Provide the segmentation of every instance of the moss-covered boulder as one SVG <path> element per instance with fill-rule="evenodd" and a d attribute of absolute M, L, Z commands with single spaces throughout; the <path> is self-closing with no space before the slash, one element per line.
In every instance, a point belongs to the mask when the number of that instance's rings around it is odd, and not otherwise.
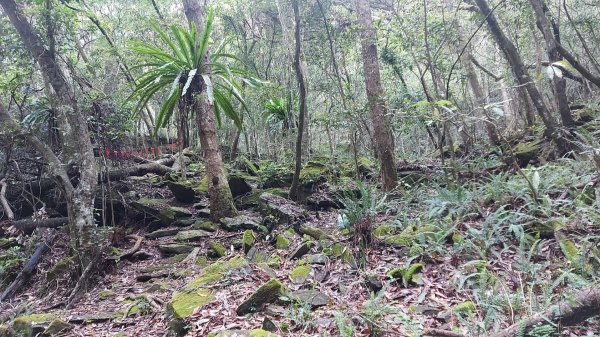
<path fill-rule="evenodd" d="M 160 252 L 166 255 L 185 254 L 189 254 L 194 248 L 194 246 L 185 244 L 175 243 L 168 243 L 166 244 L 159 244 L 158 248 Z"/>
<path fill-rule="evenodd" d="M 46 280 L 49 282 L 55 281 L 62 276 L 68 273 L 70 273 L 77 262 L 77 257 L 73 256 L 71 257 L 63 258 L 53 265 L 46 273 Z"/>
<path fill-rule="evenodd" d="M 33 336 L 39 333 L 44 331 L 53 321 L 59 319 L 56 314 L 50 313 L 45 313 L 43 314 L 33 314 L 20 316 L 15 319 L 12 324 L 12 329 L 17 334 L 14 336 L 21 336 L 26 337 Z"/>
<path fill-rule="evenodd" d="M 152 240 L 164 237 L 176 235 L 180 230 L 181 229 L 176 229 L 171 228 L 167 229 L 160 229 L 152 232 L 145 235 L 147 239 L 151 239 Z"/>
<path fill-rule="evenodd" d="M 276 218 L 279 224 L 288 224 L 305 219 L 306 217 L 306 211 L 290 200 L 283 197 L 268 193 L 263 193 L 259 196 L 263 206 L 262 210 L 265 216 L 272 216 Z"/>
<path fill-rule="evenodd" d="M 291 243 L 290 240 L 284 235 L 280 234 L 276 236 L 275 241 L 275 245 L 277 249 L 286 249 L 290 247 Z"/>
<path fill-rule="evenodd" d="M 210 232 L 215 232 L 217 229 L 217 225 L 210 221 L 202 220 L 198 220 L 193 223 L 192 228 L 193 229 L 198 230 L 202 230 Z"/>
<path fill-rule="evenodd" d="M 264 231 L 263 227 L 261 224 L 260 219 L 252 217 L 245 215 L 239 215 L 232 218 L 225 218 L 221 219 L 221 227 L 228 231 L 240 231 L 248 229 L 253 230 L 260 232 Z"/>
<path fill-rule="evenodd" d="M 299 179 L 301 185 L 307 187 L 311 187 L 317 184 L 326 182 L 331 172 L 327 165 L 316 161 L 310 161 L 304 165 L 300 172 Z"/>
<path fill-rule="evenodd" d="M 329 237 L 320 229 L 315 227 L 310 226 L 307 224 L 301 224 L 298 229 L 299 233 L 304 234 L 302 235 L 307 235 L 318 241 L 322 239 L 325 239 Z"/>
<path fill-rule="evenodd" d="M 211 236 L 212 234 L 209 232 L 202 230 L 187 230 L 178 232 L 175 238 L 175 240 L 181 242 L 186 242 L 199 241 Z"/>
<path fill-rule="evenodd" d="M 420 278 L 419 272 L 425 265 L 422 263 L 414 263 L 407 267 L 399 267 L 391 269 L 387 274 L 388 277 L 393 279 L 400 280 L 406 288 L 411 283 L 416 283 Z"/>
<path fill-rule="evenodd" d="M 249 178 L 241 174 L 237 173 L 230 173 L 228 177 L 228 184 L 230 188 L 233 197 L 239 197 L 247 194 L 252 191 L 252 187 L 248 182 Z"/>
<path fill-rule="evenodd" d="M 302 257 L 308 253 L 311 249 L 311 248 L 315 246 L 314 242 L 308 240 L 303 242 L 299 245 L 290 253 L 289 258 L 290 260 L 294 259 L 298 259 Z"/>
<path fill-rule="evenodd" d="M 247 267 L 248 263 L 246 259 L 240 256 L 236 256 L 228 260 L 222 261 L 218 261 L 204 268 L 202 275 L 189 283 L 180 290 L 176 292 L 168 302 L 166 308 L 166 313 L 171 330 L 180 335 L 186 332 L 186 326 L 185 318 L 192 314 L 195 310 L 212 301 L 214 297 L 212 290 L 215 284 L 222 280 L 225 274 L 241 268 Z"/>
<path fill-rule="evenodd" d="M 302 284 L 306 282 L 310 276 L 312 269 L 310 266 L 306 265 L 296 266 L 291 272 L 290 274 L 290 278 L 294 284 Z"/>
<path fill-rule="evenodd" d="M 208 180 L 208 176 L 205 176 L 205 177 L 201 179 L 197 185 L 193 188 L 195 192 L 196 192 L 201 195 L 208 195 L 208 187 L 209 189 Z"/>
<path fill-rule="evenodd" d="M 312 309 L 332 304 L 331 298 L 325 294 L 319 291 L 315 290 L 301 290 L 290 293 L 288 297 L 293 301 L 301 305 L 308 305 Z"/>
<path fill-rule="evenodd" d="M 527 166 L 530 162 L 534 162 L 536 157 L 542 149 L 542 145 L 543 141 L 540 137 L 529 141 L 521 141 L 513 148 L 513 152 L 518 162 L 521 167 Z"/>
<path fill-rule="evenodd" d="M 268 331 L 261 329 L 254 329 L 252 330 L 232 330 L 216 331 L 209 333 L 207 337 L 276 337 L 277 335 Z"/>
<path fill-rule="evenodd" d="M 247 254 L 254 244 L 254 243 L 256 239 L 256 235 L 253 230 L 247 229 L 249 230 L 245 230 L 242 236 L 242 241 L 244 253 L 246 253 Z"/>
<path fill-rule="evenodd" d="M 162 209 L 168 208 L 169 206 L 166 200 L 161 199 L 141 198 L 141 199 L 131 202 L 131 206 L 139 211 L 147 214 L 153 216 L 158 217 Z"/>
<path fill-rule="evenodd" d="M 165 225 L 169 225 L 173 224 L 177 220 L 190 218 L 193 214 L 188 209 L 181 207 L 168 207 L 161 210 L 159 214 L 159 218 Z"/>
<path fill-rule="evenodd" d="M 223 257 L 227 254 L 227 250 L 226 249 L 221 243 L 214 241 L 209 241 L 209 255 L 212 257 L 218 258 Z"/>
<path fill-rule="evenodd" d="M 237 315 L 240 316 L 251 313 L 260 311 L 265 304 L 270 303 L 276 300 L 280 296 L 284 294 L 285 288 L 281 282 L 277 279 L 272 279 L 258 288 L 254 293 L 239 306 L 236 310 Z"/>
<path fill-rule="evenodd" d="M 195 196 L 195 192 L 192 186 L 192 183 L 188 181 L 168 181 L 167 186 L 172 193 L 176 200 L 185 203 L 190 203 L 194 202 Z"/>

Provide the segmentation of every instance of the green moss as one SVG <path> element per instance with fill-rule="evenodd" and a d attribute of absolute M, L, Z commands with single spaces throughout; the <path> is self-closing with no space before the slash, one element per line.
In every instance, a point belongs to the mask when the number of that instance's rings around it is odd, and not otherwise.
<path fill-rule="evenodd" d="M 217 227 L 213 222 L 209 221 L 204 221 L 198 220 L 200 221 L 197 221 L 192 225 L 192 229 L 197 230 L 202 230 L 210 232 L 215 232 L 217 229 Z"/>
<path fill-rule="evenodd" d="M 391 230 L 387 224 L 381 224 L 375 228 L 372 233 L 373 233 L 374 236 L 379 237 L 383 237 L 391 234 Z"/>
<path fill-rule="evenodd" d="M 60 260 L 52 267 L 46 272 L 46 280 L 50 282 L 55 280 L 66 273 L 70 271 L 75 265 L 77 260 L 75 256 L 64 258 Z"/>
<path fill-rule="evenodd" d="M 277 279 L 273 279 L 262 285 L 255 293 L 254 293 L 239 306 L 236 310 L 237 315 L 241 316 L 249 313 L 256 312 L 266 303 L 270 303 L 276 299 L 285 292 L 285 288 L 281 282 Z"/>
<path fill-rule="evenodd" d="M 224 274 L 228 272 L 248 266 L 248 261 L 244 257 L 237 255 L 239 256 L 232 257 L 231 259 L 222 261 L 218 261 L 208 266 L 204 270 L 204 274 L 210 274 L 219 273 Z"/>
<path fill-rule="evenodd" d="M 281 258 L 277 255 L 274 255 L 270 256 L 267 262 L 267 265 L 272 268 L 276 268 L 280 267 L 281 263 Z"/>
<path fill-rule="evenodd" d="M 167 305 L 167 312 L 175 318 L 183 319 L 193 313 L 196 309 L 213 300 L 214 297 L 210 290 L 204 289 L 198 289 L 194 291 L 179 291 L 175 293 Z"/>
<path fill-rule="evenodd" d="M 291 244 L 289 239 L 283 235 L 277 235 L 275 244 L 277 249 L 285 249 L 289 248 Z"/>
<path fill-rule="evenodd" d="M 250 336 L 255 337 L 273 337 L 277 335 L 262 329 L 254 329 L 250 331 Z"/>
<path fill-rule="evenodd" d="M 253 245 L 256 237 L 255 234 L 252 230 L 247 230 L 243 232 L 242 240 L 243 244 L 244 252 L 247 253 Z"/>
<path fill-rule="evenodd" d="M 535 139 L 535 140 L 528 142 L 522 142 L 516 145 L 513 149 L 514 153 L 518 155 L 530 154 L 539 150 L 540 145 L 542 141 L 542 139 Z"/>
<path fill-rule="evenodd" d="M 409 283 L 415 281 L 415 277 L 416 273 L 422 269 L 425 265 L 422 263 L 415 263 L 406 268 L 402 267 L 398 267 L 391 270 L 387 273 L 387 276 L 394 279 L 401 280 L 405 287 L 407 287 Z"/>
<path fill-rule="evenodd" d="M 109 298 L 115 296 L 115 292 L 111 290 L 104 290 L 99 293 L 99 298 L 100 300 L 104 300 Z"/>
<path fill-rule="evenodd" d="M 454 313 L 471 313 L 475 312 L 476 308 L 475 303 L 471 301 L 467 301 L 462 303 L 454 305 L 450 310 Z"/>
<path fill-rule="evenodd" d="M 327 235 L 321 230 L 317 228 L 313 227 L 304 224 L 299 227 L 299 232 L 305 235 L 307 235 L 315 239 L 315 240 L 319 240 L 327 237 Z"/>
<path fill-rule="evenodd" d="M 203 177 L 198 184 L 194 189 L 195 190 L 204 194 L 207 194 L 208 192 L 208 176 Z"/>
<path fill-rule="evenodd" d="M 310 266 L 306 265 L 301 265 L 303 266 L 298 266 L 291 271 L 290 275 L 291 280 L 295 283 L 298 284 L 304 283 L 307 280 L 311 273 L 312 269 Z"/>
<path fill-rule="evenodd" d="M 210 232 L 209 232 L 202 230 L 184 230 L 186 231 L 181 231 L 175 236 L 175 240 L 181 242 L 198 241 L 210 236 Z"/>
<path fill-rule="evenodd" d="M 20 316 L 13 321 L 14 326 L 15 325 L 28 325 L 44 323 L 49 323 L 57 319 L 58 319 L 57 315 L 52 313 L 46 313 L 44 314 L 35 314 Z"/>
<path fill-rule="evenodd" d="M 302 185 L 311 185 L 322 182 L 327 181 L 327 177 L 331 174 L 329 168 L 325 164 L 313 161 L 309 161 L 300 171 L 299 180 Z"/>
<path fill-rule="evenodd" d="M 221 244 L 217 242 L 213 241 L 209 241 L 209 249 L 218 257 L 222 257 L 226 255 L 227 251 L 225 247 Z"/>
<path fill-rule="evenodd" d="M 59 333 L 63 333 L 72 329 L 73 327 L 72 325 L 66 322 L 64 322 L 60 320 L 55 320 L 50 323 L 50 325 L 44 330 L 43 335 L 46 335 L 51 336 L 58 335 Z"/>

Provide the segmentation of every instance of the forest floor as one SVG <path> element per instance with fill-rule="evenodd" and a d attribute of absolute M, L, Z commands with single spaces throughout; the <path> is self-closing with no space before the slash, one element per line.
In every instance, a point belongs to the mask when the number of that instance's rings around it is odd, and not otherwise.
<path fill-rule="evenodd" d="M 139 197 L 164 200 L 169 206 L 184 208 L 193 221 L 181 221 L 157 228 L 155 222 L 133 217 L 127 234 L 144 237 L 136 258 L 112 262 L 70 309 L 63 308 L 73 285 L 68 271 L 56 277 L 55 269 L 68 255 L 66 235 L 62 234 L 44 258 L 29 287 L 11 302 L 12 309 L 22 306 L 19 316 L 36 331 L 43 331 L 55 319 L 70 323 L 50 336 L 166 336 L 175 331 L 188 336 L 203 336 L 220 331 L 219 336 L 264 336 L 268 330 L 279 336 L 435 336 L 433 328 L 466 336 L 492 336 L 584 288 L 597 284 L 600 264 L 600 209 L 597 171 L 591 161 L 563 160 L 523 171 L 492 174 L 457 184 L 447 177 L 427 176 L 395 195 L 383 195 L 369 185 L 359 187 L 362 199 L 347 200 L 346 209 L 317 209 L 294 203 L 282 197 L 286 189 L 254 191 L 235 222 L 220 226 L 206 221 L 205 198 L 186 205 L 176 201 L 159 177 L 137 178 L 129 182 Z M 550 336 L 559 329 L 561 336 L 594 336 L 600 331 L 600 321 L 590 320 L 572 328 L 554 327 L 535 336 Z M 342 228 L 356 217 L 373 229 L 373 238 L 364 250 L 359 250 L 352 228 Z M 121 237 L 108 255 L 118 255 L 132 247 L 133 241 Z M 252 297 L 260 287 L 278 280 L 277 286 Z M 251 298 L 256 300 L 241 314 L 240 304 Z"/>

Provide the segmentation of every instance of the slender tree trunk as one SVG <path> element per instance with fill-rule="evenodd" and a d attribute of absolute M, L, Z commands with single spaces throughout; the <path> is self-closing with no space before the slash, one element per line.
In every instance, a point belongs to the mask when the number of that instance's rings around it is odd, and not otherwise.
<path fill-rule="evenodd" d="M 48 79 L 55 94 L 57 103 L 60 109 L 57 113 L 63 124 L 59 126 L 63 132 L 62 145 L 66 159 L 72 162 L 79 170 L 79 180 L 77 186 L 73 186 L 66 173 L 64 166 L 48 146 L 40 141 L 36 136 L 29 134 L 25 139 L 48 161 L 51 172 L 59 177 L 62 187 L 65 191 L 69 214 L 69 231 L 82 267 L 85 268 L 99 258 L 99 252 L 100 246 L 95 238 L 95 224 L 93 216 L 93 203 L 98 171 L 95 161 L 87 123 L 85 117 L 81 111 L 74 91 L 53 55 L 44 45 L 40 37 L 33 27 L 26 19 L 14 0 L 0 0 L 0 4 L 19 34 L 25 45 L 39 65 L 41 70 Z M 1 116 L 5 124 L 14 129 L 18 129 L 18 125 L 8 120 L 9 115 L 8 111 L 2 111 Z"/>
<path fill-rule="evenodd" d="M 515 78 L 519 85 L 524 86 L 527 91 L 538 114 L 542 120 L 546 128 L 546 136 L 552 139 L 559 148 L 561 152 L 567 152 L 567 146 L 564 139 L 561 138 L 554 122 L 543 100 L 542 96 L 536 87 L 533 81 L 529 75 L 517 50 L 513 43 L 508 39 L 500 27 L 486 0 L 474 0 L 486 19 L 489 28 L 495 40 L 505 55 L 508 61 Z"/>
<path fill-rule="evenodd" d="M 196 123 L 200 136 L 200 140 L 205 163 L 208 180 L 211 217 L 213 220 L 217 221 L 224 217 L 229 217 L 233 216 L 237 213 L 229 186 L 219 146 L 217 132 L 215 117 L 214 106 L 207 102 L 194 99 L 193 108 L 196 112 Z M 184 11 L 188 21 L 195 24 L 201 37 L 203 28 L 202 13 L 202 8 L 198 0 L 183 0 Z M 206 85 L 199 77 L 197 85 L 201 88 L 196 97 L 202 97 L 206 95 Z"/>
<path fill-rule="evenodd" d="M 544 38 L 550 63 L 560 61 L 560 55 L 556 46 L 556 41 L 559 41 L 558 31 L 557 30 L 553 32 L 550 22 L 546 16 L 548 13 L 544 10 L 545 6 L 542 2 L 542 0 L 529 0 L 530 3 L 534 10 L 537 26 L 542 33 Z M 566 92 L 566 81 L 564 77 L 554 76 L 553 80 L 555 100 L 561 117 L 562 123 L 565 127 L 571 127 L 576 125 L 571 113 Z"/>
<path fill-rule="evenodd" d="M 298 200 L 300 196 L 299 193 L 299 178 L 302 162 L 302 150 L 305 119 L 307 108 L 306 98 L 307 94 L 307 90 L 305 80 L 305 74 L 302 68 L 301 61 L 301 38 L 300 15 L 298 3 L 298 0 L 292 0 L 292 6 L 294 14 L 295 29 L 294 33 L 295 39 L 294 67 L 299 88 L 300 112 L 299 110 L 297 137 L 295 149 L 295 167 L 293 179 L 289 194 L 292 200 Z"/>
<path fill-rule="evenodd" d="M 379 68 L 379 63 L 376 42 L 376 33 L 372 23 L 371 10 L 368 0 L 356 0 L 356 4 L 361 40 L 364 75 L 367 96 L 374 130 L 376 150 L 381 164 L 382 186 L 384 191 L 388 191 L 396 187 L 397 181 L 397 174 L 394 153 L 394 141 L 393 134 L 389 126 L 389 119 L 386 115 L 387 111 L 383 101 L 384 92 L 381 84 Z"/>

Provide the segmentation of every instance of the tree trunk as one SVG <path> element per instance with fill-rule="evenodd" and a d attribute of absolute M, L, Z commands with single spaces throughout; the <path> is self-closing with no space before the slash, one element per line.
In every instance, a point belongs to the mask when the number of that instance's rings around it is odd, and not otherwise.
<path fill-rule="evenodd" d="M 194 99 L 193 107 L 196 112 L 196 122 L 199 133 L 202 150 L 205 162 L 209 188 L 208 190 L 210 203 L 211 218 L 216 221 L 220 220 L 221 218 L 234 216 L 237 212 L 229 186 L 219 146 L 217 132 L 215 117 L 214 106 L 203 100 L 201 101 Z M 202 16 L 202 8 L 197 0 L 183 0 L 184 10 L 188 22 L 195 24 L 201 37 L 203 25 Z M 206 85 L 200 78 L 198 85 L 200 90 L 195 97 L 206 97 Z M 208 58 L 208 54 L 204 57 Z"/>
<path fill-rule="evenodd" d="M 544 38 L 550 63 L 560 61 L 560 55 L 555 44 L 559 39 L 557 28 L 553 33 L 551 25 L 546 15 L 548 14 L 543 8 L 547 8 L 542 2 L 542 0 L 529 0 L 530 3 L 534 10 L 537 26 L 542 33 Z M 553 78 L 554 92 L 556 102 L 561 118 L 563 126 L 570 127 L 576 125 L 571 113 L 566 92 L 566 81 L 564 77 L 554 76 Z"/>
<path fill-rule="evenodd" d="M 567 151 L 567 146 L 564 139 L 558 135 L 556 126 L 543 100 L 542 96 L 536 87 L 533 81 L 527 72 L 519 53 L 514 45 L 505 35 L 490 8 L 486 0 L 475 0 L 476 3 L 487 22 L 490 31 L 495 40 L 505 55 L 508 61 L 515 78 L 519 85 L 524 86 L 527 91 L 538 114 L 541 118 L 546 128 L 545 135 L 553 140 L 562 153 Z"/>
<path fill-rule="evenodd" d="M 396 187 L 397 181 L 397 176 L 394 153 L 394 141 L 393 134 L 389 126 L 389 119 L 386 115 L 387 111 L 383 101 L 383 97 L 384 93 L 380 78 L 379 65 L 376 41 L 376 33 L 372 23 L 371 10 L 368 0 L 356 0 L 356 3 L 361 40 L 364 75 L 366 90 L 374 130 L 376 151 L 381 162 L 382 185 L 383 191 L 388 191 Z"/>
<path fill-rule="evenodd" d="M 93 214 L 93 203 L 98 171 L 94 156 L 86 119 L 81 111 L 74 91 L 53 55 L 44 45 L 42 40 L 31 24 L 26 19 L 14 0 L 0 0 L 0 4 L 19 34 L 25 45 L 39 65 L 41 70 L 48 79 L 55 93 L 60 109 L 57 113 L 62 124 L 60 127 L 63 132 L 63 149 L 66 159 L 74 164 L 79 170 L 79 181 L 76 187 L 72 185 L 61 162 L 48 146 L 40 141 L 36 136 L 29 134 L 25 137 L 49 163 L 49 167 L 53 174 L 59 176 L 62 186 L 65 191 L 69 214 L 69 225 L 70 235 L 83 268 L 99 257 L 98 250 L 98 245 L 95 241 L 95 224 Z M 5 118 L 10 118 L 8 111 L 2 111 L 3 122 L 16 130 L 19 126 Z"/>
<path fill-rule="evenodd" d="M 307 91 L 305 81 L 305 75 L 301 63 L 301 50 L 300 17 L 298 4 L 298 0 L 292 0 L 292 5 L 294 14 L 295 28 L 295 42 L 294 63 L 294 67 L 299 88 L 300 112 L 299 110 L 297 137 L 295 149 L 295 167 L 293 179 L 289 194 L 292 200 L 298 200 L 299 196 L 299 178 L 302 162 L 302 150 L 305 119 L 307 108 L 306 101 Z"/>

